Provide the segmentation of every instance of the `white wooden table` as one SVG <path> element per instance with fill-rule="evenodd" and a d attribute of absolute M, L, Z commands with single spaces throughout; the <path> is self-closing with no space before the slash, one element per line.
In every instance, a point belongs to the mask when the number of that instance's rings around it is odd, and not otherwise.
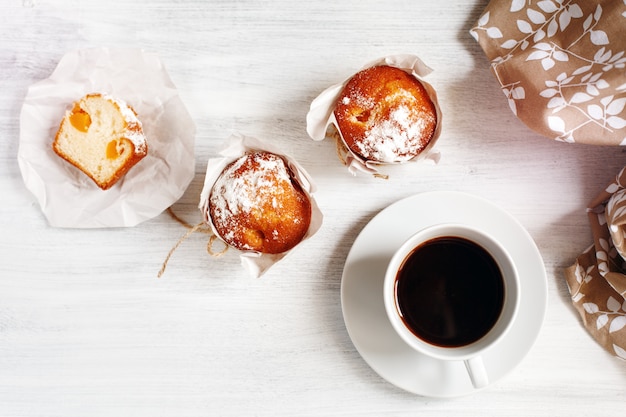
<path fill-rule="evenodd" d="M 584 329 L 570 303 L 562 271 L 592 241 L 584 207 L 626 163 L 623 149 L 558 143 L 533 133 L 514 117 L 489 70 L 487 60 L 468 32 L 487 3 L 483 1 L 416 2 L 399 0 L 291 1 L 93 1 L 7 0 L 0 9 L 0 416 L 331 416 L 341 415 L 576 416 L 619 415 L 626 400 L 626 364 L 606 354 Z M 185 229 L 164 213 L 133 228 L 83 230 L 50 228 L 34 196 L 25 188 L 17 163 L 20 108 L 29 85 L 48 77 L 66 51 L 96 46 L 135 47 L 158 53 L 196 123 L 196 176 L 174 210 L 192 224 L 200 220 L 197 204 L 207 162 L 233 130 L 275 142 L 307 169 L 318 185 L 316 197 L 325 217 L 320 231 L 259 280 L 248 277 L 233 250 L 216 260 L 205 253 L 206 235 L 194 234 L 176 251 L 163 278 L 155 278 L 162 261 Z M 384 380 L 364 362 L 348 336 L 341 312 L 340 289 L 344 261 L 359 231 L 383 208 L 403 197 L 430 190 L 460 190 L 485 197 L 514 215 L 532 235 L 544 258 L 548 277 L 549 301 L 545 323 L 532 350 L 515 370 L 482 392 L 452 400 L 426 398 L 407 393 Z M 392 53 L 415 53 L 435 70 L 428 78 L 438 91 L 444 116 L 444 130 L 437 147 L 443 156 L 439 164 L 412 164 L 391 171 L 390 180 L 351 175 L 337 160 L 332 142 L 312 142 L 305 133 L 305 117 L 311 100 L 326 87 L 344 79 L 370 60 Z"/>

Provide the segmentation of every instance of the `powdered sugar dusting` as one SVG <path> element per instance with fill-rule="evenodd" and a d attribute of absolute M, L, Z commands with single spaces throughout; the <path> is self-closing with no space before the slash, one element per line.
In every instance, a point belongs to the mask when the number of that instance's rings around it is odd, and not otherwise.
<path fill-rule="evenodd" d="M 366 155 L 372 159 L 383 162 L 402 162 L 407 161 L 414 157 L 428 144 L 430 136 L 425 130 L 433 121 L 433 116 L 429 113 L 422 111 L 413 104 L 415 100 L 411 94 L 402 90 L 395 94 L 387 97 L 384 105 L 392 108 L 388 115 L 382 115 L 380 109 L 385 106 L 375 106 L 366 122 L 367 129 L 363 140 L 355 144 L 362 155 Z M 394 107 L 391 103 L 398 102 L 403 103 Z"/>
<path fill-rule="evenodd" d="M 288 169 L 282 158 L 272 154 L 255 152 L 243 156 L 227 167 L 214 184 L 209 200 L 213 209 L 211 213 L 214 224 L 223 226 L 229 231 L 222 237 L 231 244 L 235 237 L 238 225 L 233 219 L 243 214 L 248 215 L 258 211 L 270 200 L 274 209 L 281 209 L 280 195 L 285 191 L 280 187 L 276 187 L 276 181 L 291 181 Z M 279 233 L 275 230 L 272 234 L 276 237 Z"/>
<path fill-rule="evenodd" d="M 400 163 L 414 159 L 423 151 L 428 148 L 434 136 L 438 134 L 438 108 L 432 100 L 428 89 L 412 74 L 400 68 L 384 65 L 370 67 L 355 74 L 346 84 L 340 95 L 334 111 L 338 129 L 350 151 L 364 161 L 370 161 L 378 163 Z"/>
<path fill-rule="evenodd" d="M 353 85 L 352 88 L 348 87 L 349 93 L 342 98 L 342 104 L 348 106 L 354 101 L 356 106 L 363 108 L 371 108 L 375 107 L 376 103 L 375 98 L 362 94 L 356 87 L 355 89 Z"/>

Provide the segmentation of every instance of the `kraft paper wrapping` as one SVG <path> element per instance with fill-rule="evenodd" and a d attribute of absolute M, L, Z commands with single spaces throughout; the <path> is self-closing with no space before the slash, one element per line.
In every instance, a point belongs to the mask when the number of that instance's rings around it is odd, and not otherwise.
<path fill-rule="evenodd" d="M 583 322 L 588 331 L 606 350 L 622 359 L 626 359 L 626 264 L 624 256 L 626 252 L 626 167 L 617 176 L 589 205 L 588 215 L 592 230 L 594 243 L 578 257 L 573 265 L 566 269 L 565 274 L 570 291 L 573 304 L 580 314 Z"/>
<path fill-rule="evenodd" d="M 626 55 L 626 37 L 623 32 L 626 25 L 626 3 L 622 0 L 571 1 L 563 0 L 492 0 L 470 32 L 479 43 L 491 63 L 491 69 L 507 99 L 512 112 L 531 129 L 547 137 L 566 142 L 605 145 L 626 145 L 626 139 Z"/>
<path fill-rule="evenodd" d="M 491 69 L 508 101 L 511 111 L 531 129 L 549 138 L 564 142 L 619 146 L 626 145 L 626 37 L 623 32 L 626 25 L 626 0 L 597 0 L 593 1 L 571 0 L 492 0 L 469 33 L 479 42 L 491 64 Z M 626 360 L 626 188 L 626 168 L 589 204 L 588 213 L 594 243 L 578 257 L 573 265 L 564 271 L 573 304 L 589 333 L 611 354 Z"/>

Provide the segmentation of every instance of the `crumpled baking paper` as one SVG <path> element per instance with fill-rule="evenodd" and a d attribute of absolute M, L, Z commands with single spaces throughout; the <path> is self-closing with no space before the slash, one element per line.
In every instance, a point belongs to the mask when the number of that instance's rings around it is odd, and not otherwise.
<path fill-rule="evenodd" d="M 194 144 L 196 127 L 157 55 L 136 49 L 94 48 L 72 51 L 64 55 L 49 78 L 36 83 L 29 88 L 21 110 L 18 161 L 25 185 L 35 195 L 48 222 L 52 227 L 83 228 L 131 227 L 158 215 L 182 196 L 194 176 L 195 171 Z M 107 93 L 125 101 L 134 108 L 142 122 L 148 145 L 148 155 L 136 165 L 109 190 L 103 191 L 81 171 L 56 155 L 52 149 L 52 143 L 65 111 L 84 95 L 93 92 Z"/>
<path fill-rule="evenodd" d="M 544 136 L 563 142 L 605 145 L 626 145 L 626 37 L 623 32 L 626 27 L 626 3 L 622 0 L 574 0 L 570 1 L 542 0 L 537 1 L 515 0 L 506 1 L 491 0 L 470 32 L 479 43 L 491 63 L 491 70 L 506 97 L 512 112 L 531 129 Z"/>
<path fill-rule="evenodd" d="M 342 82 L 331 86 L 318 95 L 312 102 L 306 118 L 306 129 L 308 134 L 313 140 L 320 141 L 326 138 L 328 127 L 332 124 L 338 133 L 346 154 L 345 163 L 349 171 L 354 175 L 359 171 L 378 175 L 380 165 L 387 165 L 376 162 L 364 160 L 359 156 L 350 151 L 343 140 L 334 115 L 334 111 L 337 99 L 350 77 Z M 433 71 L 418 56 L 407 54 L 399 54 L 382 57 L 363 66 L 362 70 L 371 67 L 379 65 L 386 65 L 399 68 L 417 77 L 424 86 L 435 106 L 437 117 L 437 126 L 432 139 L 426 148 L 417 156 L 409 162 L 427 158 L 438 161 L 440 154 L 432 148 L 441 134 L 442 116 L 436 92 L 430 84 L 422 79 Z"/>
<path fill-rule="evenodd" d="M 219 153 L 220 157 L 209 159 L 203 189 L 200 196 L 199 208 L 202 214 L 204 222 L 209 225 L 214 235 L 220 238 L 210 217 L 208 203 L 212 188 L 219 176 L 228 165 L 243 155 L 248 151 L 255 150 L 267 151 L 282 156 L 293 173 L 296 180 L 309 197 L 312 211 L 310 226 L 303 239 L 305 241 L 314 235 L 322 225 L 323 216 L 312 194 L 316 191 L 316 187 L 312 179 L 302 166 L 291 157 L 285 154 L 277 147 L 253 137 L 239 134 L 233 134 L 227 139 Z M 242 264 L 252 277 L 260 277 L 272 266 L 288 255 L 292 251 L 297 249 L 299 244 L 290 250 L 279 254 L 265 254 L 254 251 L 238 251 Z"/>

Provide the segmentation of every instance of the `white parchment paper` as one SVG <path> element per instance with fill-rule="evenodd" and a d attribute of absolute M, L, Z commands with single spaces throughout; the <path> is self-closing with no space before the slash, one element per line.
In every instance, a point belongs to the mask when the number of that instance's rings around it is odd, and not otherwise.
<path fill-rule="evenodd" d="M 432 139 L 425 149 L 411 161 L 427 158 L 437 162 L 440 156 L 433 148 L 441 133 L 442 115 L 435 89 L 427 82 L 422 79 L 433 71 L 419 57 L 409 54 L 399 54 L 386 56 L 366 64 L 362 69 L 380 65 L 386 65 L 399 68 L 417 77 L 424 86 L 435 106 L 437 117 L 437 126 Z M 311 139 L 318 141 L 325 139 L 327 134 L 327 130 L 330 125 L 334 125 L 343 142 L 343 137 L 335 119 L 334 112 L 337 99 L 350 77 L 342 82 L 331 86 L 318 95 L 312 102 L 306 117 L 307 132 Z M 379 172 L 378 167 L 383 163 L 365 160 L 352 152 L 345 146 L 347 154 L 346 159 L 346 164 L 352 175 L 359 171 L 375 174 Z"/>
<path fill-rule="evenodd" d="M 219 157 L 208 160 L 204 185 L 201 193 L 199 205 L 204 220 L 211 228 L 215 236 L 220 237 L 210 218 L 208 202 L 212 187 L 224 169 L 231 163 L 243 155 L 248 151 L 255 150 L 267 151 L 284 157 L 288 166 L 294 174 L 295 178 L 310 198 L 312 211 L 310 226 L 302 241 L 304 241 L 314 235 L 322 225 L 323 216 L 312 194 L 316 191 L 316 187 L 312 179 L 306 171 L 291 157 L 285 154 L 278 148 L 253 137 L 238 134 L 234 134 L 227 139 L 219 153 Z M 272 266 L 293 251 L 297 249 L 299 245 L 297 245 L 289 251 L 278 254 L 264 254 L 254 251 L 239 251 L 242 264 L 252 277 L 260 277 Z"/>
<path fill-rule="evenodd" d="M 195 170 L 194 147 L 195 125 L 157 55 L 136 49 L 93 48 L 69 52 L 63 57 L 50 77 L 29 87 L 21 112 L 18 161 L 25 185 L 36 197 L 50 225 L 54 227 L 81 228 L 130 227 L 156 216 L 180 198 L 193 178 Z M 93 92 L 107 93 L 123 100 L 133 107 L 142 123 L 148 146 L 148 155 L 136 165 L 109 190 L 103 191 L 82 172 L 56 155 L 51 145 L 65 111 L 84 95 Z"/>

